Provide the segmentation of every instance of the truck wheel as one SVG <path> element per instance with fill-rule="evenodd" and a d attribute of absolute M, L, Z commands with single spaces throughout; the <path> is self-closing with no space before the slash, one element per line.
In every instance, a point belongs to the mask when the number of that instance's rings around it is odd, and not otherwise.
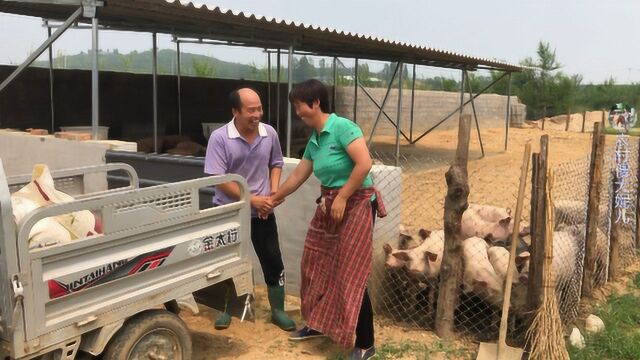
<path fill-rule="evenodd" d="M 104 360 L 190 360 L 192 351 L 191 339 L 187 328 L 183 321 L 176 315 L 164 310 L 151 310 L 130 318 L 111 340 L 108 348 L 104 354 Z"/>

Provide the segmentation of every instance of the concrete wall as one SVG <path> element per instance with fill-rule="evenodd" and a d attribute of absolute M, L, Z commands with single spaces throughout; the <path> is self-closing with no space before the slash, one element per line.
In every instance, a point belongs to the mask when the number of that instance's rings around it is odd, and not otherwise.
<path fill-rule="evenodd" d="M 427 130 L 459 106 L 460 102 L 460 94 L 455 92 L 417 90 L 415 94 L 414 107 L 414 138 Z M 507 96 L 493 94 L 484 94 L 475 99 L 476 111 L 481 128 L 503 128 L 505 124 Z M 370 101 L 363 91 L 359 90 L 358 94 L 357 121 L 367 136 L 369 135 L 378 112 L 378 108 Z M 354 87 L 338 87 L 336 104 L 338 113 L 353 120 Z M 411 94 L 410 89 L 403 89 L 401 128 L 408 136 L 410 125 L 410 116 Z M 518 97 L 511 97 L 511 124 L 517 126 L 525 121 L 526 106 L 519 102 Z M 385 109 L 386 113 L 395 121 L 397 112 L 398 90 L 394 88 L 389 95 Z M 395 136 L 395 128 L 382 115 L 375 135 L 388 135 Z M 381 104 L 387 89 L 377 88 L 367 88 L 368 92 Z M 457 128 L 457 117 L 455 115 L 438 127 L 439 130 L 449 130 Z M 472 113 L 471 103 L 464 108 L 466 113 Z M 469 98 L 467 93 L 465 101 Z"/>

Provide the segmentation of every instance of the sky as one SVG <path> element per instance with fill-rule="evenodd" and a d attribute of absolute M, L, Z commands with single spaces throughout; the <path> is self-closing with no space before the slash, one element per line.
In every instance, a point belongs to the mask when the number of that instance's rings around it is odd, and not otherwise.
<path fill-rule="evenodd" d="M 640 82 L 640 44 L 637 40 L 640 0 L 491 0 L 487 1 L 467 0 L 450 1 L 412 0 L 381 1 L 377 0 L 328 0 L 312 2 L 293 0 L 206 0 L 201 2 L 226 8 L 318 25 L 477 56 L 517 63 L 527 57 L 534 57 L 538 41 L 550 42 L 565 73 L 582 75 L 585 83 L 600 83 L 612 77 L 619 83 Z M 0 64 L 19 63 L 47 37 L 41 19 L 0 13 Z M 183 45 L 183 51 L 213 56 L 225 60 L 262 65 L 266 64 L 266 56 L 261 49 L 245 49 L 220 46 Z M 103 31 L 100 37 L 100 49 L 117 49 L 122 53 L 148 50 L 151 46 L 151 34 L 141 33 Z M 72 30 L 59 39 L 53 48 L 56 54 L 73 54 L 90 49 L 90 32 L 86 30 Z M 174 48 L 168 35 L 159 35 L 159 48 Z M 449 70 L 429 70 L 433 74 L 456 76 Z"/>

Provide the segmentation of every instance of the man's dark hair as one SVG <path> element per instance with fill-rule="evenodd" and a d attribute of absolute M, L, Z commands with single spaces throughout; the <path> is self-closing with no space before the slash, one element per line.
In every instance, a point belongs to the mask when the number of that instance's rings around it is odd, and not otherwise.
<path fill-rule="evenodd" d="M 251 87 L 245 86 L 236 89 L 232 91 L 229 95 L 229 101 L 231 108 L 236 110 L 241 112 L 242 104 L 241 98 L 239 92 L 242 89 L 248 89 L 252 90 L 257 93 L 258 93 L 256 90 Z"/>
<path fill-rule="evenodd" d="M 329 100 L 329 94 L 325 85 L 320 81 L 316 79 L 310 79 L 303 82 L 296 84 L 292 89 L 289 95 L 289 101 L 292 103 L 296 101 L 305 103 L 310 107 L 312 107 L 315 100 L 319 100 L 320 104 L 320 108 L 322 112 L 327 113 L 331 112 Z"/>

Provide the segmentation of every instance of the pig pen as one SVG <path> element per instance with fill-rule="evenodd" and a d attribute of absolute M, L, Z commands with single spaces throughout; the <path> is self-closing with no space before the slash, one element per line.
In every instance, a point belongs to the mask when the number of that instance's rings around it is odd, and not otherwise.
<path fill-rule="evenodd" d="M 377 226 L 374 244 L 374 266 L 371 278 L 370 290 L 377 315 L 391 323 L 411 328 L 434 330 L 440 279 L 438 275 L 442 254 L 444 201 L 447 190 L 445 174 L 449 167 L 426 156 L 401 155 L 398 165 L 402 175 L 377 179 L 387 187 L 398 186 L 401 200 L 386 205 L 389 210 L 400 214 L 400 226 Z M 504 217 L 497 214 L 492 228 L 486 228 L 488 215 L 471 217 L 466 223 L 483 239 L 487 232 L 493 232 L 493 240 L 482 242 L 470 240 L 463 244 L 463 271 L 455 315 L 455 329 L 460 336 L 483 341 L 497 340 L 502 301 L 502 287 L 508 260 L 508 243 L 495 227 L 505 217 L 515 214 L 520 163 L 512 161 L 499 171 L 472 161 L 469 166 L 469 203 L 505 211 Z M 553 195 L 556 212 L 554 235 L 554 270 L 561 319 L 565 325 L 573 322 L 578 315 L 584 267 L 590 156 L 550 166 L 556 175 Z M 607 283 L 613 194 L 612 172 L 615 168 L 615 154 L 611 148 L 605 154 L 598 222 L 595 271 L 591 280 L 596 288 Z M 522 346 L 527 322 L 528 260 L 526 253 L 531 240 L 529 236 L 523 236 L 518 247 L 518 269 L 513 284 L 509 321 L 508 342 Z M 626 214 L 632 220 L 623 226 L 624 237 L 621 242 L 621 257 L 623 266 L 635 258 L 635 205 Z M 531 204 L 531 169 L 529 169 L 522 222 L 529 224 Z M 638 144 L 629 146 L 634 185 L 637 180 Z M 372 156 L 380 163 L 395 164 L 394 154 L 372 151 Z"/>

